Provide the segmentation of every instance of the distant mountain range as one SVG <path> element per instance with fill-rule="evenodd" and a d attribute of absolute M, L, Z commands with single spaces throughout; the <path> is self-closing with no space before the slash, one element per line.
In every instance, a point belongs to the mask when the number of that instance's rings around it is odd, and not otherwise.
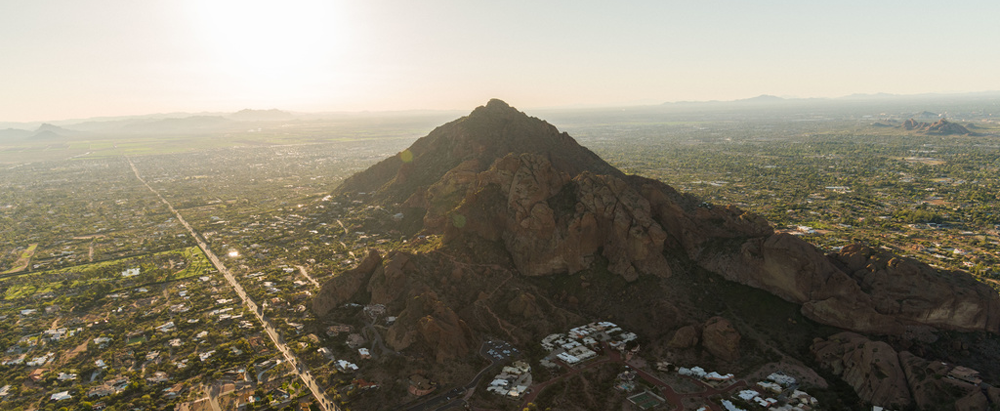
<path fill-rule="evenodd" d="M 43 123 L 38 128 L 33 131 L 29 130 L 11 128 L 0 130 L 0 140 L 29 140 L 33 141 L 46 140 L 61 140 L 65 138 L 80 133 L 77 131 L 61 127 L 47 123 Z"/>
<path fill-rule="evenodd" d="M 179 112 L 129 116 L 116 116 L 50 121 L 46 123 L 34 122 L 0 122 L 0 139 L 21 138 L 40 126 L 57 127 L 67 127 L 79 132 L 103 132 L 152 130 L 161 125 L 173 133 L 192 127 L 196 130 L 205 130 L 226 125 L 238 126 L 242 123 L 253 123 L 383 116 L 387 115 L 412 116 L 452 113 L 447 110 L 435 110 L 336 112 L 294 113 L 273 108 L 264 110 L 254 109 L 245 109 L 235 112 Z M 817 105 L 872 102 L 876 104 L 887 103 L 931 103 L 991 100 L 1000 99 L 1000 90 L 968 93 L 933 93 L 906 95 L 885 93 L 855 94 L 833 98 L 812 98 L 782 97 L 766 94 L 748 98 L 724 101 L 719 100 L 697 101 L 676 101 L 645 105 L 595 105 L 564 107 L 550 107 L 539 110 L 552 112 L 563 111 L 631 108 L 684 107 L 745 107 L 788 106 L 805 103 Z M 51 129 L 55 133 L 63 135 L 63 130 Z"/>
<path fill-rule="evenodd" d="M 58 139 L 97 132 L 104 133 L 127 133 L 156 134 L 186 132 L 216 131 L 228 128 L 243 128 L 244 123 L 278 122 L 295 120 L 297 116 L 292 113 L 276 109 L 262 110 L 245 109 L 234 113 L 171 113 L 121 117 L 108 117 L 79 120 L 66 120 L 40 124 L 34 123 L 0 123 L 8 128 L 0 130 L 0 140 L 41 139 Z"/>
<path fill-rule="evenodd" d="M 908 95 L 883 93 L 865 94 L 858 93 L 834 98 L 812 97 L 801 98 L 795 97 L 781 97 L 765 94 L 749 98 L 733 100 L 686 101 L 666 102 L 661 105 L 707 104 L 777 103 L 800 102 L 836 102 L 869 101 L 913 100 L 955 98 L 965 99 L 1000 98 L 1000 91 L 988 91 L 986 92 L 964 93 L 931 93 Z"/>

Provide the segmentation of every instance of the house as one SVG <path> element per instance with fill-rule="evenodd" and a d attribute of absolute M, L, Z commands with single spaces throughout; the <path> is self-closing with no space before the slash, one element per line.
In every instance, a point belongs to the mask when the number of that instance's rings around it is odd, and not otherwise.
<path fill-rule="evenodd" d="M 337 360 L 336 363 L 336 367 L 339 371 L 344 372 L 353 372 L 359 370 L 358 366 L 354 364 L 344 360 Z"/>
<path fill-rule="evenodd" d="M 370 382 L 362 378 L 352 380 L 352 384 L 356 389 L 363 390 L 378 388 L 380 386 L 374 382 Z"/>
<path fill-rule="evenodd" d="M 60 381 L 69 381 L 77 379 L 77 374 L 69 374 L 60 372 L 57 378 Z"/>
<path fill-rule="evenodd" d="M 28 379 L 29 377 L 32 381 L 36 382 L 40 381 L 43 377 L 44 374 L 47 370 L 41 368 L 37 368 L 32 371 L 28 374 Z"/>
<path fill-rule="evenodd" d="M 54 401 L 58 401 L 72 398 L 68 391 L 64 391 L 50 395 L 50 399 Z"/>
<path fill-rule="evenodd" d="M 9 395 L 11 386 L 9 384 L 2 387 L 0 387 L 0 398 L 4 398 L 8 396 Z"/>
<path fill-rule="evenodd" d="M 182 383 L 178 383 L 173 386 L 165 389 L 162 391 L 164 392 L 163 397 L 167 399 L 171 399 L 175 398 L 181 394 L 185 389 Z"/>
<path fill-rule="evenodd" d="M 372 357 L 371 356 L 368 349 L 366 348 L 359 348 L 358 351 L 361 358 L 362 359 L 369 359 Z"/>
<path fill-rule="evenodd" d="M 43 365 L 50 361 L 54 358 L 54 354 L 50 352 L 45 355 L 40 357 L 36 357 L 26 363 L 30 367 L 35 367 Z"/>
<path fill-rule="evenodd" d="M 436 384 L 431 381 L 422 375 L 414 374 L 409 377 L 410 384 L 407 391 L 412 395 L 419 397 L 426 395 L 432 392 L 436 389 Z"/>
<path fill-rule="evenodd" d="M 116 390 L 116 392 L 124 390 L 129 384 L 130 380 L 126 377 L 118 377 L 111 380 L 106 381 L 105 384 L 111 387 Z"/>
<path fill-rule="evenodd" d="M 734 375 L 730 373 L 723 375 L 717 372 L 713 371 L 706 374 L 703 378 L 708 381 L 715 382 L 725 382 L 733 379 Z"/>
<path fill-rule="evenodd" d="M 688 368 L 682 367 L 678 369 L 678 374 L 698 378 L 704 378 L 707 374 L 703 368 L 695 366 L 697 367 Z"/>
<path fill-rule="evenodd" d="M 107 384 L 101 384 L 103 385 L 96 386 L 90 389 L 87 394 L 88 398 L 99 397 L 103 397 L 116 393 L 115 389 Z"/>
<path fill-rule="evenodd" d="M 761 381 L 756 383 L 758 386 L 766 390 L 777 394 L 782 392 L 783 388 L 779 385 L 775 383 L 765 381 Z"/>
<path fill-rule="evenodd" d="M 728 400 L 723 400 L 722 403 L 723 407 L 728 411 L 747 411 L 742 408 L 738 407 L 730 401 Z"/>
<path fill-rule="evenodd" d="M 347 325 L 336 325 L 327 327 L 326 334 L 331 337 L 336 337 L 340 333 L 349 333 L 352 331 L 352 327 Z"/>
<path fill-rule="evenodd" d="M 766 378 L 769 380 L 783 386 L 790 386 L 796 383 L 798 381 L 794 378 L 780 373 L 772 373 Z"/>
<path fill-rule="evenodd" d="M 0 365 L 8 366 L 13 365 L 18 365 L 23 364 L 27 354 L 21 354 L 18 356 L 5 358 Z"/>
<path fill-rule="evenodd" d="M 169 379 L 168 375 L 164 372 L 160 371 L 158 371 L 154 373 L 152 377 L 147 378 L 147 380 L 151 383 L 162 383 L 168 381 Z"/>

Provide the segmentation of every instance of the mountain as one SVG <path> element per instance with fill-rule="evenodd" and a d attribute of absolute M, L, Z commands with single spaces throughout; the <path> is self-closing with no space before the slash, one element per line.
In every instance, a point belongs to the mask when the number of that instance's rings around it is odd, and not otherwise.
<path fill-rule="evenodd" d="M 63 140 L 70 136 L 81 134 L 78 131 L 65 128 L 48 123 L 43 123 L 33 132 L 26 138 L 35 141 Z"/>
<path fill-rule="evenodd" d="M 39 133 L 48 132 L 54 133 L 62 135 L 67 135 L 71 134 L 76 133 L 76 131 L 65 128 L 48 123 L 44 123 L 35 130 L 35 133 Z"/>
<path fill-rule="evenodd" d="M 945 119 L 941 119 L 933 123 L 930 123 L 917 121 L 912 118 L 905 121 L 901 126 L 904 129 L 908 131 L 922 131 L 928 134 L 945 135 L 968 135 L 972 134 L 966 127 L 959 124 L 950 122 Z"/>
<path fill-rule="evenodd" d="M 830 357 L 857 355 L 853 349 L 816 346 L 816 339 L 838 338 L 836 333 L 853 332 L 861 338 L 888 340 L 898 355 L 927 355 L 938 361 L 965 362 L 997 381 L 1000 367 L 981 363 L 990 353 L 1000 327 L 1000 295 L 966 273 L 943 271 L 857 243 L 829 256 L 793 235 L 776 234 L 765 219 L 732 206 L 710 204 L 653 179 L 623 174 L 554 126 L 516 110 L 500 100 L 493 100 L 464 117 L 441 126 L 403 151 L 347 179 L 334 194 L 342 202 L 361 201 L 405 214 L 401 222 L 384 227 L 414 234 L 403 250 L 370 251 L 358 267 L 327 280 L 313 301 L 313 311 L 321 318 L 337 317 L 346 303 L 382 304 L 399 318 L 385 330 L 386 345 L 412 359 L 410 367 L 449 369 L 456 376 L 475 374 L 464 366 L 486 335 L 501 338 L 530 351 L 544 336 L 597 319 L 608 319 L 639 334 L 645 354 L 749 375 L 777 359 L 822 390 L 842 383 L 863 400 L 885 406 L 908 406 L 921 393 L 922 379 L 895 378 L 893 387 L 905 387 L 905 397 L 875 395 L 868 381 L 843 372 Z M 939 354 L 942 344 L 971 344 L 967 355 Z M 951 405 L 955 391 L 940 390 L 928 395 Z M 591 400 L 572 409 L 601 409 L 601 403 Z"/>
<path fill-rule="evenodd" d="M 276 109 L 264 110 L 259 110 L 245 109 L 227 116 L 230 119 L 238 121 L 286 121 L 294 118 L 294 116 L 290 113 Z"/>
<path fill-rule="evenodd" d="M 29 138 L 30 140 L 35 141 L 60 140 L 65 139 L 65 136 L 54 131 L 50 130 L 44 130 L 33 133 Z"/>
<path fill-rule="evenodd" d="M 763 94 L 755 97 L 744 99 L 735 100 L 735 102 L 752 103 L 767 103 L 782 102 L 786 100 L 776 96 Z"/>
<path fill-rule="evenodd" d="M 17 129 L 11 128 L 0 130 L 0 139 L 7 140 L 22 139 L 29 136 L 33 133 L 28 130 Z"/>

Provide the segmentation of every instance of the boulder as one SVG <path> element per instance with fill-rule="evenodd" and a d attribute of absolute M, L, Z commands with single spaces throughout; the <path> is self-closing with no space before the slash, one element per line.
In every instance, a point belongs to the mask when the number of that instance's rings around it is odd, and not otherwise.
<path fill-rule="evenodd" d="M 370 278 L 367 285 L 367 289 L 371 294 L 371 304 L 388 304 L 397 300 L 407 290 L 406 275 L 404 271 L 411 257 L 409 254 L 402 252 L 393 252 L 388 255 L 384 266 L 374 271 Z"/>
<path fill-rule="evenodd" d="M 388 346 L 397 351 L 403 350 L 416 343 L 422 343 L 429 348 L 437 361 L 441 362 L 466 356 L 472 347 L 474 339 L 470 328 L 453 310 L 440 300 L 434 292 L 427 290 L 407 299 L 406 307 L 400 314 L 396 321 L 386 332 L 385 341 Z"/>
<path fill-rule="evenodd" d="M 907 379 L 895 350 L 884 342 L 872 341 L 861 335 L 851 332 L 844 332 L 834 335 L 825 340 L 820 339 L 813 344 L 811 349 L 818 362 L 853 387 L 860 398 L 875 405 L 896 409 L 908 407 L 912 402 Z"/>
<path fill-rule="evenodd" d="M 357 267 L 342 273 L 326 281 L 322 286 L 320 290 L 313 300 L 313 311 L 320 317 L 324 316 L 332 309 L 349 301 L 369 280 L 374 272 L 381 268 L 382 258 L 381 254 L 375 249 L 370 249 L 367 255 Z"/>
<path fill-rule="evenodd" d="M 715 357 L 727 361 L 736 361 L 740 356 L 739 345 L 740 347 L 741 336 L 735 329 L 729 321 L 721 317 L 712 317 L 705 323 L 702 334 L 702 343 L 704 348 Z"/>
<path fill-rule="evenodd" d="M 693 325 L 689 325 L 682 327 L 676 331 L 668 344 L 669 347 L 673 349 L 685 349 L 695 347 L 699 340 L 699 333 L 697 328 Z"/>

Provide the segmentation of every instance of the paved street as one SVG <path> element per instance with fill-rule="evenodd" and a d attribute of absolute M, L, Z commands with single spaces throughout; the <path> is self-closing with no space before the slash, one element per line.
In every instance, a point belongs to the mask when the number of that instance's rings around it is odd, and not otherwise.
<path fill-rule="evenodd" d="M 161 195 L 145 182 L 139 174 L 131 159 L 126 158 L 130 165 L 137 179 L 141 182 L 161 200 L 176 217 L 181 224 L 186 228 L 202 250 L 216 268 L 223 276 L 248 308 L 262 325 L 265 332 L 274 343 L 285 358 L 293 367 L 294 371 L 310 390 L 323 411 L 340 410 L 329 398 L 317 384 L 306 366 L 300 363 L 293 353 L 283 341 L 270 321 L 265 317 L 235 278 L 202 239 L 200 235 L 186 222 L 178 211 Z"/>

